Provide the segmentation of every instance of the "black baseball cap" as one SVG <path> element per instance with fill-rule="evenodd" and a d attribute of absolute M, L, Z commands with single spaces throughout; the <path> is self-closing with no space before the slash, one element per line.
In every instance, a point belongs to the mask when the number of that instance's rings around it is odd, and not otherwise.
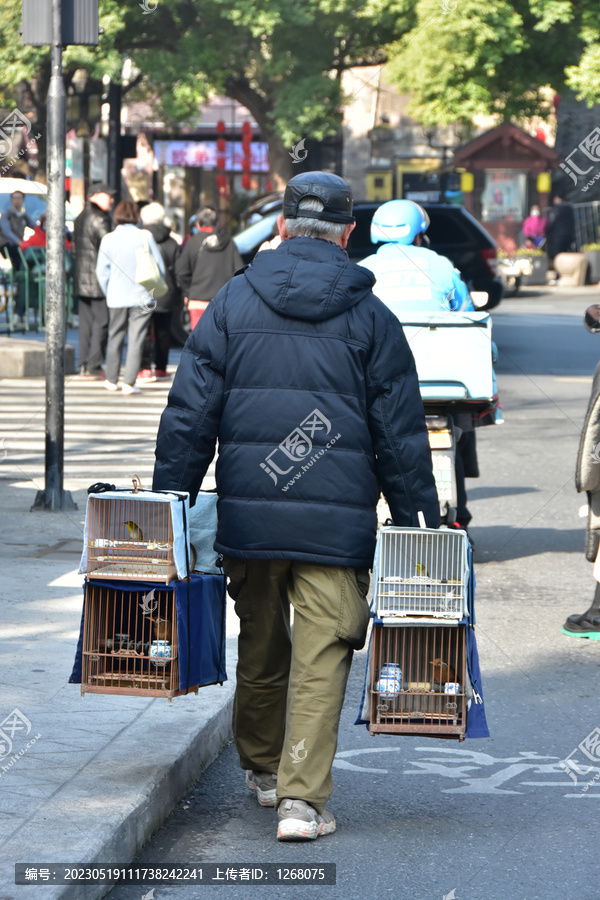
<path fill-rule="evenodd" d="M 285 190 L 283 202 L 283 214 L 285 218 L 309 218 L 338 223 L 350 224 L 355 222 L 352 212 L 353 208 L 353 197 L 351 187 L 339 176 L 327 172 L 313 171 L 294 176 L 288 183 Z M 306 210 L 298 210 L 299 203 L 303 200 L 310 197 L 317 198 L 323 202 L 324 208 L 318 211 Z"/>
<path fill-rule="evenodd" d="M 105 193 L 113 197 L 117 195 L 117 190 L 112 187 L 106 183 L 98 182 L 99 183 L 94 183 L 89 186 L 86 195 L 88 199 L 92 196 L 101 193 Z"/>

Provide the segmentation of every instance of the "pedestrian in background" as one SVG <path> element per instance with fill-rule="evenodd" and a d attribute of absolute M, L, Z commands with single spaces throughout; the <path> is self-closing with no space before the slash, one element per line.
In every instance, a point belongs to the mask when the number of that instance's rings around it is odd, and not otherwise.
<path fill-rule="evenodd" d="M 573 207 L 571 203 L 563 199 L 559 194 L 553 197 L 553 204 L 548 213 L 545 232 L 547 242 L 546 247 L 550 266 L 554 259 L 559 253 L 572 251 L 575 240 L 575 223 Z"/>
<path fill-rule="evenodd" d="M 541 215 L 541 211 L 539 205 L 533 205 L 528 216 L 524 221 L 522 228 L 522 232 L 525 239 L 525 247 L 536 249 L 543 243 L 544 239 L 547 221 L 546 218 Z"/>
<path fill-rule="evenodd" d="M 600 640 L 600 462 L 598 458 L 598 450 L 600 446 L 600 362 L 594 372 L 590 398 L 581 434 L 576 467 L 576 488 L 578 492 L 586 492 L 588 504 L 588 514 L 585 550 L 586 559 L 594 564 L 593 575 L 596 583 L 593 601 L 584 613 L 569 615 L 562 629 L 563 634 L 573 637 Z M 600 305 L 592 305 L 585 311 L 584 324 L 591 333 L 596 334 L 600 333 Z"/>
<path fill-rule="evenodd" d="M 165 211 L 163 206 L 156 202 L 143 205 L 140 214 L 142 225 L 154 238 L 163 259 L 165 271 L 164 276 L 168 289 L 167 293 L 157 298 L 155 307 L 152 313 L 150 330 L 145 340 L 141 368 L 137 378 L 137 383 L 146 383 L 157 380 L 165 380 L 171 377 L 167 371 L 169 351 L 171 344 L 171 322 L 174 311 L 179 308 L 181 293 L 176 279 L 175 270 L 176 261 L 181 251 L 179 244 L 172 238 L 170 228 L 165 219 Z M 154 349 L 154 374 L 151 367 L 151 352 L 152 342 Z"/>
<path fill-rule="evenodd" d="M 239 268 L 243 267 L 243 261 L 234 242 L 224 229 L 217 228 L 218 216 L 217 211 L 210 207 L 205 207 L 196 214 L 195 226 L 197 230 L 185 243 L 176 264 L 176 273 L 190 313 L 190 323 L 193 331 L 209 302 Z"/>
<path fill-rule="evenodd" d="M 157 443 L 153 489 L 189 491 L 193 504 L 217 446 L 218 529 L 215 549 L 224 555 L 224 567 L 240 624 L 233 729 L 241 767 L 246 770 L 246 782 L 262 806 L 278 807 L 278 840 L 310 840 L 336 831 L 335 818 L 325 807 L 333 789 L 331 770 L 336 751 L 339 723 L 353 651 L 364 646 L 369 621 L 368 590 L 377 529 L 376 505 L 382 488 L 396 525 L 417 526 L 421 510 L 429 527 L 439 527 L 439 507 L 415 362 L 398 319 L 372 292 L 374 274 L 349 261 L 345 248 L 354 225 L 352 193 L 346 181 L 329 173 L 311 172 L 292 177 L 286 188 L 279 225 L 282 242 L 277 249 L 258 252 L 252 264 L 218 292 L 186 344 L 161 421 Z M 290 628 L 290 602 L 294 608 L 293 633 Z"/>
<path fill-rule="evenodd" d="M 104 387 L 110 391 L 117 391 L 124 339 L 127 335 L 128 344 L 122 390 L 124 395 L 141 393 L 135 383 L 137 375 L 140 370 L 144 341 L 149 328 L 156 301 L 143 286 L 136 282 L 137 251 L 145 249 L 146 243 L 164 278 L 165 272 L 163 258 L 153 237 L 138 227 L 139 215 L 136 205 L 130 201 L 122 201 L 116 206 L 114 214 L 115 230 L 102 239 L 99 250 L 96 271 L 99 284 L 106 297 L 110 318 Z"/>
<path fill-rule="evenodd" d="M 105 296 L 96 276 L 96 267 L 101 240 L 112 231 L 112 221 L 109 214 L 114 202 L 115 191 L 108 184 L 99 183 L 90 185 L 85 206 L 75 221 L 74 226 L 72 252 L 75 263 L 74 293 L 77 300 L 79 327 L 79 377 L 104 379 L 103 366 L 108 338 L 109 314 Z"/>
<path fill-rule="evenodd" d="M 0 220 L 0 226 L 11 244 L 15 247 L 19 246 L 23 240 L 26 227 L 33 229 L 36 225 L 24 209 L 25 196 L 23 192 L 17 190 L 12 193 L 10 197 L 10 206 L 4 211 Z"/>

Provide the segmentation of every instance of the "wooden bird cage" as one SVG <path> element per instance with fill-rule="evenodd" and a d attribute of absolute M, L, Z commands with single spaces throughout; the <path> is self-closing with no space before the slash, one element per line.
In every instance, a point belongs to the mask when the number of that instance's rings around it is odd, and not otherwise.
<path fill-rule="evenodd" d="M 87 563 L 83 568 L 89 579 L 123 579 L 167 583 L 177 577 L 174 546 L 175 525 L 173 515 L 183 516 L 184 502 L 173 503 L 173 497 L 152 495 L 139 492 L 125 491 L 120 494 L 89 495 L 87 515 Z M 183 522 L 178 523 L 180 535 L 184 535 Z"/>
<path fill-rule="evenodd" d="M 172 697 L 198 690 L 198 685 L 180 691 L 177 619 L 174 589 L 155 589 L 149 584 L 146 589 L 133 590 L 103 585 L 87 580 L 85 588 L 81 693 L 119 694 L 123 695 Z"/>
<path fill-rule="evenodd" d="M 466 625 L 422 625 L 408 624 L 396 625 L 374 624 L 370 673 L 370 733 L 427 735 L 465 739 L 467 700 L 470 691 L 466 663 Z"/>
<path fill-rule="evenodd" d="M 445 529 L 438 530 L 385 527 L 379 530 L 374 563 L 373 594 L 373 607 L 378 617 L 432 617 L 460 621 L 468 612 L 467 603 L 469 574 L 468 551 L 468 538 L 465 531 Z"/>

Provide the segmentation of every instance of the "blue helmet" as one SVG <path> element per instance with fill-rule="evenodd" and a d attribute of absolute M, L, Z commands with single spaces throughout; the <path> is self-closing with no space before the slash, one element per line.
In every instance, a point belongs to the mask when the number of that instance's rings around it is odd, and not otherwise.
<path fill-rule="evenodd" d="M 430 223 L 429 217 L 423 208 L 413 201 L 407 200 L 393 200 L 385 203 L 376 210 L 371 223 L 371 239 L 373 243 L 388 242 L 406 245 L 412 244 L 416 235 L 426 231 Z"/>

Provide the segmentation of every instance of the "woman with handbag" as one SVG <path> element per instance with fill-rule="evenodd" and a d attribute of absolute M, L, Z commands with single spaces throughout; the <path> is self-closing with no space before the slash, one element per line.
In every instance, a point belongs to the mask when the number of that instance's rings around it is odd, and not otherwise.
<path fill-rule="evenodd" d="M 135 385 L 136 377 L 140 369 L 144 342 L 158 298 L 167 291 L 167 286 L 164 280 L 165 268 L 161 253 L 154 239 L 150 233 L 137 227 L 139 219 L 138 207 L 130 201 L 121 201 L 114 210 L 115 230 L 104 237 L 100 244 L 96 272 L 99 283 L 106 296 L 109 313 L 109 331 L 105 371 L 107 376 L 103 386 L 110 391 L 117 391 L 124 339 L 127 334 L 128 347 L 121 393 L 126 395 L 140 393 L 140 389 Z"/>
<path fill-rule="evenodd" d="M 145 342 L 140 372 L 137 377 L 137 385 L 159 380 L 167 380 L 171 377 L 167 370 L 169 351 L 171 344 L 171 325 L 174 312 L 180 317 L 182 310 L 181 293 L 176 280 L 175 265 L 180 252 L 180 246 L 172 236 L 170 228 L 166 221 L 164 208 L 160 203 L 152 202 L 142 207 L 140 211 L 142 226 L 150 232 L 157 244 L 165 265 L 165 281 L 169 290 L 158 301 L 152 316 L 151 326 Z M 151 363 L 152 354 L 154 358 L 155 369 L 153 374 Z"/>

